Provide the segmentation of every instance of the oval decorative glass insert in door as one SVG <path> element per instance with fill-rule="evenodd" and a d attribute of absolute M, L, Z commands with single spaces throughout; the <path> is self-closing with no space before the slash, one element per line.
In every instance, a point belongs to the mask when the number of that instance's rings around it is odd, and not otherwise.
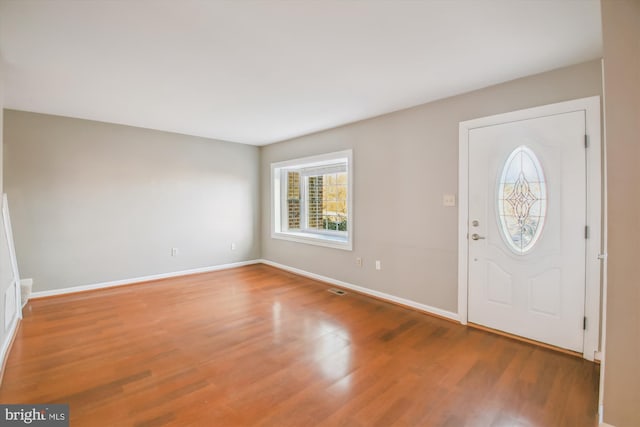
<path fill-rule="evenodd" d="M 505 162 L 498 186 L 498 212 L 501 231 L 509 247 L 517 254 L 525 254 L 532 249 L 540 237 L 544 226 L 547 204 L 547 189 L 543 169 L 537 157 L 531 149 L 523 145 L 516 148 L 509 156 Z"/>

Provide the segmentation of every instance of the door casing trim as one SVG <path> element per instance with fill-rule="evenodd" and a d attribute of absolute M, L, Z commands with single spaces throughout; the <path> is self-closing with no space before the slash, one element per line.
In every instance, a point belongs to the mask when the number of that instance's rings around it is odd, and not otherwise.
<path fill-rule="evenodd" d="M 587 320 L 583 343 L 583 358 L 592 361 L 600 345 L 600 308 L 601 286 L 601 269 L 606 261 L 606 257 L 601 257 L 606 251 L 602 246 L 602 202 L 603 198 L 602 175 L 602 156 L 600 96 L 589 97 L 531 108 L 460 122 L 459 127 L 459 169 L 458 191 L 459 199 L 458 222 L 458 316 L 462 324 L 468 324 L 468 224 L 469 134 L 472 129 L 545 116 L 581 111 L 585 111 L 585 122 L 589 145 L 586 151 L 587 185 L 587 223 L 591 235 L 586 241 L 586 268 L 585 313 Z"/>

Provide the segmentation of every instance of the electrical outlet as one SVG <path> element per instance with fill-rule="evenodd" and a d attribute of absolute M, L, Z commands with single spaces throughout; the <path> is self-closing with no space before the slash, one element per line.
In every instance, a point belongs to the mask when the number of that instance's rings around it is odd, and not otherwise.
<path fill-rule="evenodd" d="M 174 257 L 178 256 L 178 248 L 175 248 L 175 247 L 171 249 L 171 256 Z"/>
<path fill-rule="evenodd" d="M 381 262 L 380 260 L 376 260 L 375 262 L 375 266 L 376 270 L 381 270 Z"/>
<path fill-rule="evenodd" d="M 455 207 L 456 205 L 456 198 L 455 194 L 444 194 L 443 197 L 443 206 L 448 207 Z"/>
<path fill-rule="evenodd" d="M 363 263 L 362 259 L 361 257 L 357 257 L 356 260 L 356 266 L 360 268 L 362 267 Z"/>

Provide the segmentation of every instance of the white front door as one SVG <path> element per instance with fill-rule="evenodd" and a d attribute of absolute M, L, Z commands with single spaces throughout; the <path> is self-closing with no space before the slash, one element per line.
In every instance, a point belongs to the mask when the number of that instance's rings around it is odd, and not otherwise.
<path fill-rule="evenodd" d="M 572 111 L 470 129 L 468 137 L 468 321 L 577 352 L 583 352 L 583 321 L 585 313 L 585 280 L 587 189 L 585 142 L 585 111 Z"/>

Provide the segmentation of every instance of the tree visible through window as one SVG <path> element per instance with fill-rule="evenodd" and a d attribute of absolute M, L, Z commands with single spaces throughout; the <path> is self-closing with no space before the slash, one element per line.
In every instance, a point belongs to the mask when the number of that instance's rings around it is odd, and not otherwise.
<path fill-rule="evenodd" d="M 342 172 L 306 176 L 304 181 L 306 198 L 305 202 L 307 208 L 305 213 L 308 229 L 324 231 L 347 231 L 347 205 L 348 199 L 347 172 Z M 299 206 L 300 200 L 290 199 L 289 212 L 289 229 L 299 227 L 299 217 L 296 217 L 296 206 Z M 295 180 L 289 180 L 289 193 L 294 194 L 300 194 L 300 189 L 290 187 L 296 184 Z M 289 172 L 290 176 L 299 174 L 296 172 Z"/>
<path fill-rule="evenodd" d="M 318 231 L 347 231 L 348 204 L 348 180 L 346 172 L 318 173 L 315 168 L 307 169 L 286 172 L 287 194 L 287 221 L 289 230 L 295 230 L 306 229 Z M 335 168 L 344 169 L 339 164 Z"/>
<path fill-rule="evenodd" d="M 280 209 L 275 211 L 275 234 L 288 233 L 307 238 L 322 239 L 334 242 L 350 242 L 350 199 L 349 164 L 350 152 L 341 152 L 334 155 L 322 156 L 323 160 L 315 161 L 315 158 L 300 159 L 299 161 L 289 161 L 283 166 L 272 165 L 274 180 L 274 188 L 279 189 L 276 203 L 280 203 Z"/>

